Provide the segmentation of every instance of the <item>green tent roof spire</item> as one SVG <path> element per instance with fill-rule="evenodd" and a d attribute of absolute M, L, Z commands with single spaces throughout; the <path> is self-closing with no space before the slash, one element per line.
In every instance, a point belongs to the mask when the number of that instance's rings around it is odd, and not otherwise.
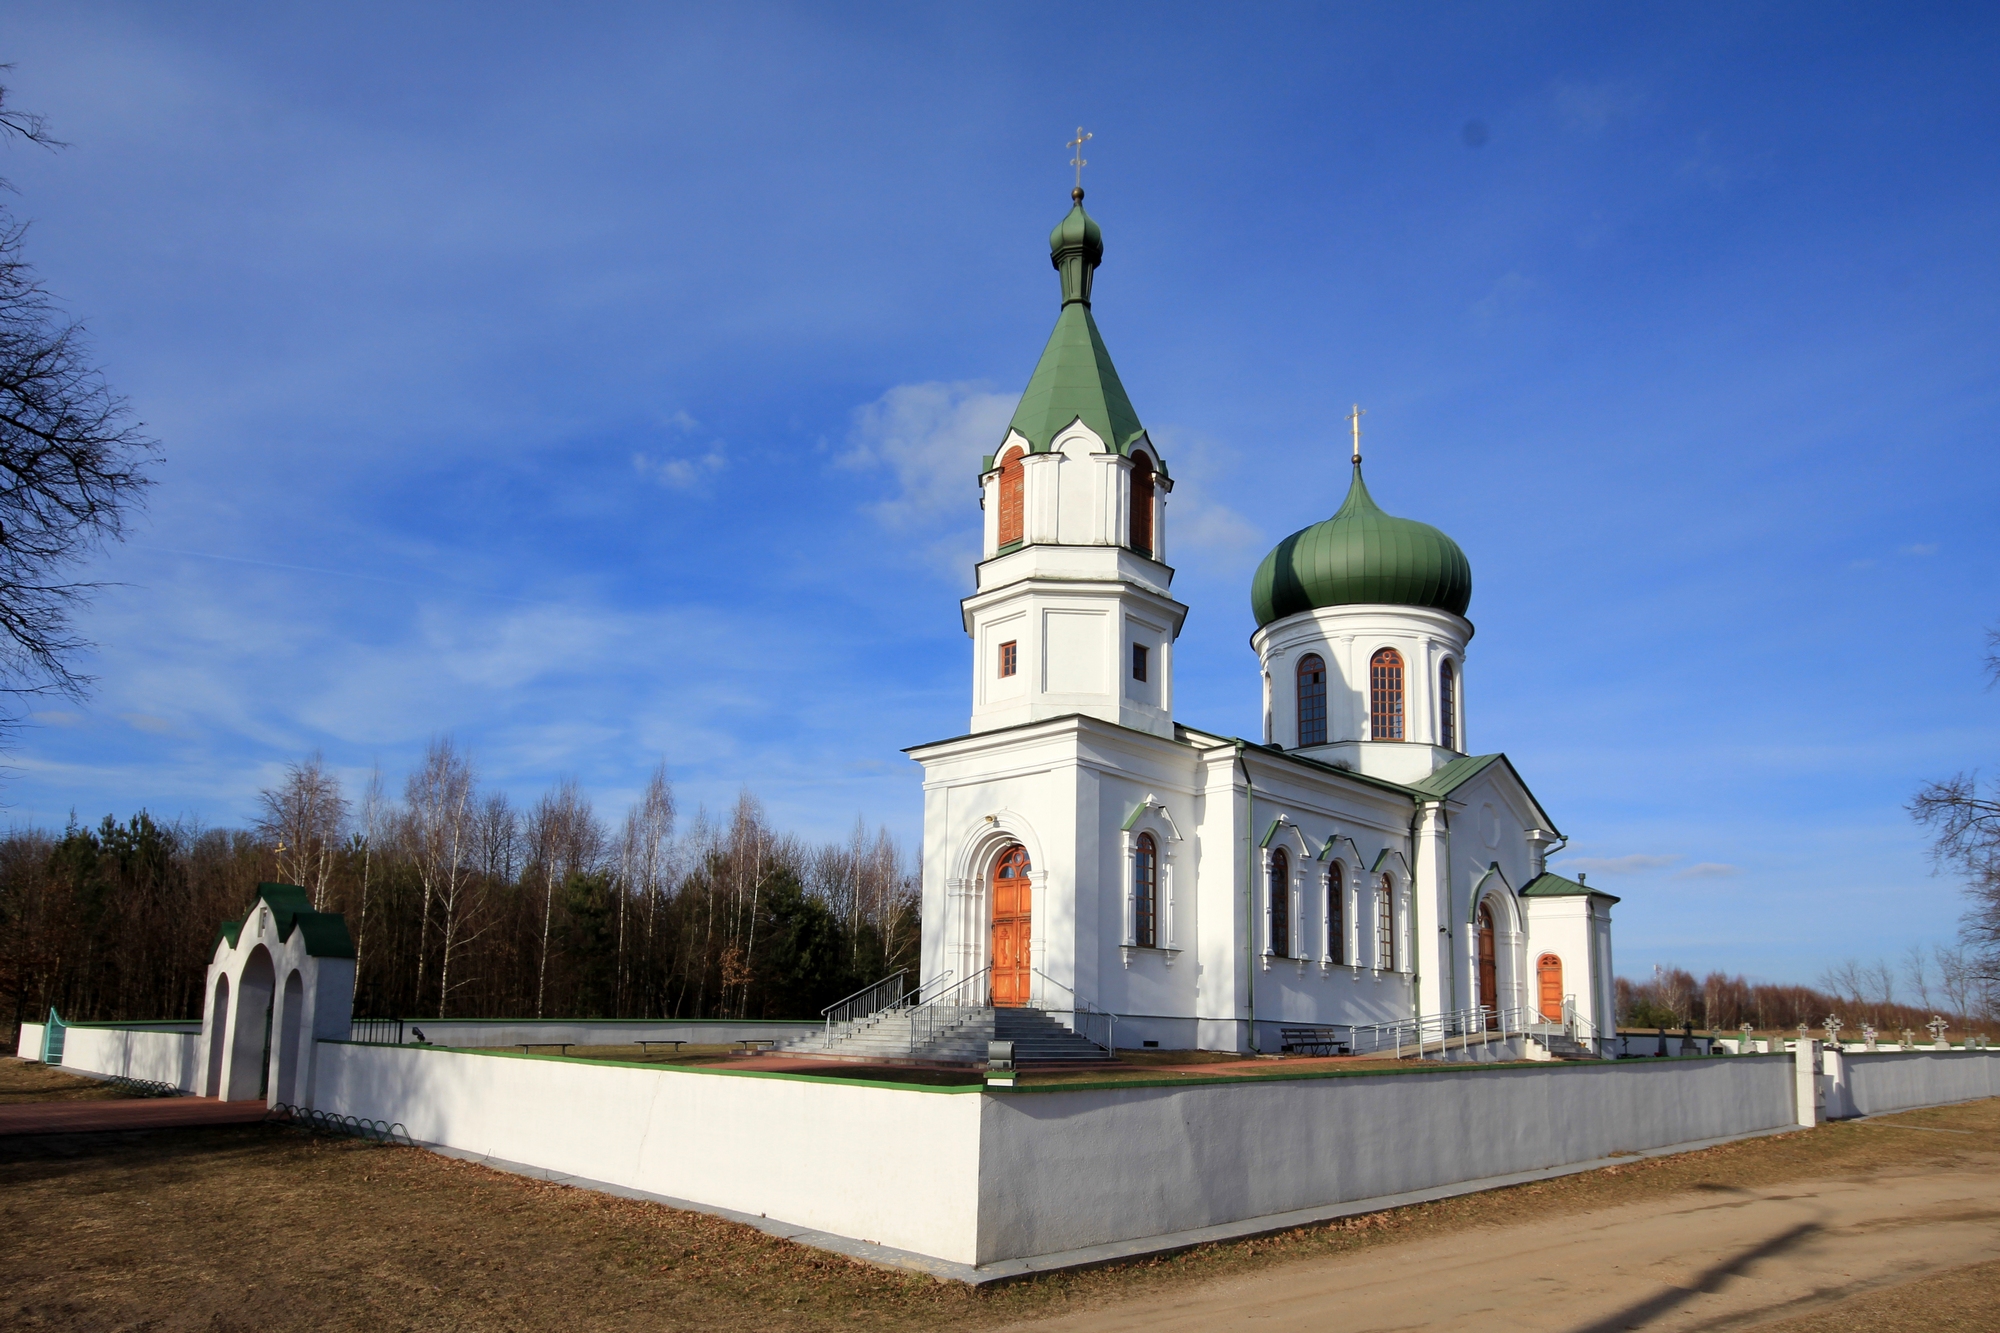
<path fill-rule="evenodd" d="M 1080 186 L 1072 191 L 1073 207 L 1050 235 L 1051 263 L 1060 276 L 1063 303 L 1058 321 L 1009 425 L 1029 441 L 1031 452 L 1047 452 L 1060 432 L 1079 419 L 1102 439 L 1109 450 L 1124 454 L 1144 430 L 1118 376 L 1090 310 L 1094 274 L 1104 255 L 1101 229 L 1082 207 L 1083 192 Z"/>

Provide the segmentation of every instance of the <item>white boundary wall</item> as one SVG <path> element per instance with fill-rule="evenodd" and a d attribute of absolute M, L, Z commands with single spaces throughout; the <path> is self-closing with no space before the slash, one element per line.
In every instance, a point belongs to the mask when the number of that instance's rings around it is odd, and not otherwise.
<path fill-rule="evenodd" d="M 201 1037 L 199 1031 L 186 1032 L 69 1025 L 64 1038 L 63 1067 L 83 1072 L 132 1078 L 168 1084 L 188 1093 L 195 1089 Z"/>
<path fill-rule="evenodd" d="M 17 1044 L 17 1057 L 26 1060 L 39 1061 L 41 1057 L 46 1024 L 40 1023 L 23 1022 L 20 1026 Z"/>
<path fill-rule="evenodd" d="M 429 1049 L 320 1042 L 316 1109 L 401 1124 L 416 1140 L 468 1153 L 799 1225 L 961 1263 L 975 1263 L 981 1090 L 905 1089 L 786 1075 L 731 1074 Z"/>
<path fill-rule="evenodd" d="M 1753 1058 L 1583 1064 L 1168 1088 L 1038 1093 L 987 1098 L 981 1143 L 980 1263 L 1063 1251 L 1585 1161 L 1610 1155 L 1782 1127 L 1795 1123 L 1792 1058 Z"/>
<path fill-rule="evenodd" d="M 1826 1114 L 1833 1117 L 1867 1116 L 1931 1105 L 2000 1096 L 2000 1051 L 1941 1051 L 1917 1049 L 1907 1053 L 1828 1053 L 1830 1068 Z"/>

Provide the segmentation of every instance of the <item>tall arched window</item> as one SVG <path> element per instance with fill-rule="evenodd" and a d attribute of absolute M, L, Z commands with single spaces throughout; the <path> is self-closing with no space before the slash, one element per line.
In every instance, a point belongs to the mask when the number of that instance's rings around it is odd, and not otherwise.
<path fill-rule="evenodd" d="M 1298 725 L 1298 746 L 1324 745 L 1327 739 L 1326 672 L 1323 660 L 1317 654 L 1309 654 L 1300 660 L 1297 673 Z"/>
<path fill-rule="evenodd" d="M 1393 899 L 1393 879 L 1386 873 L 1380 877 L 1377 908 L 1377 967 L 1385 971 L 1397 971 L 1395 952 L 1395 937 Z"/>
<path fill-rule="evenodd" d="M 1443 748 L 1454 750 L 1458 749 L 1456 721 L 1456 679 L 1454 664 L 1448 659 L 1441 664 L 1439 675 L 1440 743 Z"/>
<path fill-rule="evenodd" d="M 1000 463 L 998 534 L 998 545 L 1002 548 L 1024 540 L 1024 472 L 1022 451 L 1016 447 L 1007 451 Z"/>
<path fill-rule="evenodd" d="M 1497 1021 L 1498 1002 L 1496 928 L 1490 904 L 1482 901 L 1477 914 L 1478 1003 L 1485 1010 L 1489 1028 Z"/>
<path fill-rule="evenodd" d="M 1156 842 L 1150 833 L 1141 833 L 1135 846 L 1133 860 L 1134 942 L 1141 947 L 1154 947 L 1157 943 L 1157 878 L 1158 862 Z"/>
<path fill-rule="evenodd" d="M 1286 850 L 1281 847 L 1272 852 L 1269 885 L 1270 913 L 1270 951 L 1274 956 L 1290 957 L 1289 882 L 1289 859 Z"/>
<path fill-rule="evenodd" d="M 1384 648 L 1377 651 L 1371 659 L 1371 740 L 1404 740 L 1404 664 L 1401 655 L 1394 649 Z"/>
<path fill-rule="evenodd" d="M 1130 546 L 1136 551 L 1151 557 L 1153 552 L 1154 542 L 1153 529 L 1155 490 L 1153 463 L 1144 452 L 1135 452 L 1132 456 L 1130 496 Z"/>
<path fill-rule="evenodd" d="M 1327 954 L 1332 963 L 1339 964 L 1345 962 L 1344 886 L 1344 872 L 1339 862 L 1333 862 L 1330 868 L 1327 889 L 1328 898 L 1327 905 Z"/>

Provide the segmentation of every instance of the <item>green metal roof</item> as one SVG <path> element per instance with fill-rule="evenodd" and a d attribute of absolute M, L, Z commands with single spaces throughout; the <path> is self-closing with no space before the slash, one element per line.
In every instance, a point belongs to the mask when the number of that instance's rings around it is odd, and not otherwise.
<path fill-rule="evenodd" d="M 1540 897 L 1599 896 L 1614 902 L 1621 901 L 1618 897 L 1589 887 L 1585 883 L 1568 879 L 1550 872 L 1544 872 L 1521 890 L 1521 895 Z"/>
<path fill-rule="evenodd" d="M 1415 789 L 1437 797 L 1446 797 L 1459 786 L 1475 777 L 1496 762 L 1505 759 L 1502 753 L 1479 756 L 1464 756 L 1450 761 L 1425 778 L 1409 785 Z"/>
<path fill-rule="evenodd" d="M 1345 502 L 1332 517 L 1284 538 L 1262 561 L 1253 580 L 1251 603 L 1259 627 L 1303 611 L 1339 605 L 1383 604 L 1427 607 L 1463 616 L 1469 604 L 1473 584 L 1469 563 L 1456 542 L 1431 525 L 1386 514 L 1369 495 L 1357 460 Z"/>
<path fill-rule="evenodd" d="M 1059 318 L 1008 427 L 1028 439 L 1032 453 L 1048 452 L 1056 435 L 1078 420 L 1102 438 L 1110 452 L 1125 453 L 1144 431 L 1090 312 L 1090 298 L 1094 272 L 1103 257 L 1100 227 L 1083 211 L 1080 196 L 1069 214 L 1050 236 L 1051 261 L 1061 276 L 1063 304 Z"/>
<path fill-rule="evenodd" d="M 258 903 L 271 909 L 281 942 L 289 941 L 294 928 L 302 932 L 307 954 L 314 957 L 352 958 L 357 955 L 342 914 L 317 912 L 311 909 L 309 896 L 303 887 L 288 884 L 260 883 L 257 892 Z M 226 939 L 233 949 L 237 944 L 247 917 L 222 923 L 211 949 Z"/>

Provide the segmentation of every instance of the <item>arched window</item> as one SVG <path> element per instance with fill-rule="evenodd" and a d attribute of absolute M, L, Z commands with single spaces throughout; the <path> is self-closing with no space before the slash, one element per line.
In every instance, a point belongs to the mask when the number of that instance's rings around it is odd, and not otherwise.
<path fill-rule="evenodd" d="M 1154 548 L 1153 528 L 1155 488 L 1153 463 L 1144 452 L 1135 452 L 1132 456 L 1130 495 L 1130 546 L 1137 552 L 1151 557 Z"/>
<path fill-rule="evenodd" d="M 1317 654 L 1309 654 L 1300 660 L 1297 673 L 1298 725 L 1298 745 L 1302 747 L 1327 743 L 1326 671 L 1323 660 Z"/>
<path fill-rule="evenodd" d="M 1478 1003 L 1486 1012 L 1488 1026 L 1494 1025 L 1497 1020 L 1498 1001 L 1496 931 L 1490 903 L 1482 902 L 1477 915 Z"/>
<path fill-rule="evenodd" d="M 1134 942 L 1141 947 L 1154 947 L 1157 942 L 1157 846 L 1151 834 L 1142 832 L 1136 843 L 1133 860 Z"/>
<path fill-rule="evenodd" d="M 1002 548 L 1024 540 L 1024 472 L 1022 451 L 1016 447 L 1006 451 L 1000 465 L 998 531 L 998 545 Z"/>
<path fill-rule="evenodd" d="M 1331 962 L 1338 964 L 1345 962 L 1344 887 L 1344 874 L 1340 863 L 1334 862 L 1330 867 L 1327 889 L 1328 898 L 1327 905 L 1327 954 Z"/>
<path fill-rule="evenodd" d="M 1377 908 L 1377 967 L 1385 971 L 1397 971 L 1395 952 L 1395 937 L 1393 899 L 1393 882 L 1391 876 L 1385 873 L 1380 878 Z"/>
<path fill-rule="evenodd" d="M 1384 648 L 1377 651 L 1371 659 L 1371 740 L 1404 740 L 1404 664 L 1401 655 L 1394 649 Z"/>
<path fill-rule="evenodd" d="M 1279 957 L 1290 957 L 1289 884 L 1289 859 L 1286 850 L 1281 847 L 1272 852 L 1269 885 L 1270 913 L 1270 953 Z"/>
<path fill-rule="evenodd" d="M 1448 658 L 1440 665 L 1439 680 L 1440 741 L 1443 748 L 1454 750 L 1458 749 L 1456 721 L 1456 678 L 1454 665 Z"/>

